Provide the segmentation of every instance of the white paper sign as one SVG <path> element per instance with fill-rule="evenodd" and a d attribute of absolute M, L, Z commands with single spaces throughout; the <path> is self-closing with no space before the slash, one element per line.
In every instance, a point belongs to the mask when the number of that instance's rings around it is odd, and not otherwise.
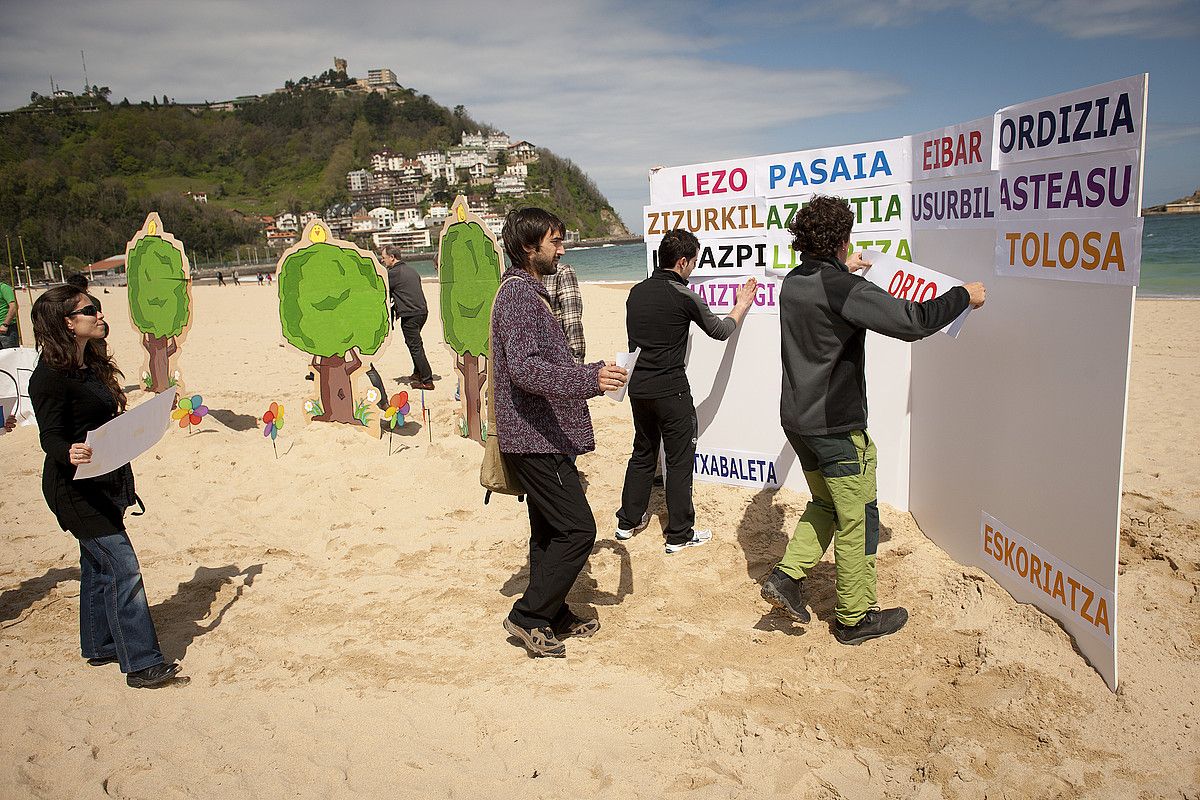
<path fill-rule="evenodd" d="M 907 182 L 911 173 L 908 137 L 853 145 L 809 150 L 760 157 L 755 160 L 757 175 L 755 180 L 760 195 L 766 197 L 791 196 L 806 193 L 815 193 L 845 196 L 847 192 L 867 187 Z"/>
<path fill-rule="evenodd" d="M 984 174 L 959 176 L 945 179 L 916 182 L 912 184 L 911 199 L 911 228 L 916 229 L 958 229 L 979 228 L 994 229 L 1000 209 L 999 178 L 997 173 L 990 171 Z"/>
<path fill-rule="evenodd" d="M 627 372 L 627 377 L 626 381 L 619 389 L 605 392 L 606 396 L 615 401 L 620 402 L 624 400 L 628 389 L 629 380 L 632 376 L 638 357 L 640 356 L 641 348 L 637 347 L 632 353 L 626 352 L 616 354 L 615 358 L 616 366 L 624 368 Z"/>
<path fill-rule="evenodd" d="M 766 230 L 767 214 L 762 198 L 748 198 L 743 200 L 715 200 L 701 204 L 671 204 L 664 206 L 645 206 L 644 211 L 644 231 L 646 237 L 661 237 L 674 228 L 688 230 L 700 238 L 737 238 L 755 235 Z"/>
<path fill-rule="evenodd" d="M 727 278 L 690 278 L 687 287 L 700 296 L 715 314 L 730 313 L 736 304 L 738 290 L 749 279 L 744 276 Z M 759 314 L 778 315 L 778 302 L 782 279 L 773 275 L 765 275 L 756 277 L 758 284 L 754 303 L 748 309 L 748 314 Z"/>
<path fill-rule="evenodd" d="M 914 263 L 906 262 L 889 255 L 867 250 L 861 256 L 872 265 L 862 274 L 865 278 L 897 298 L 917 302 L 934 299 L 955 287 L 963 285 L 962 281 Z M 968 306 L 952 323 L 941 330 L 956 339 L 966 317 L 972 309 Z"/>
<path fill-rule="evenodd" d="M 1132 220 L 1079 219 L 1073 220 L 1012 221 L 1000 224 L 997 231 L 995 254 L 995 274 L 1004 276 L 1072 281 L 1112 285 L 1135 286 L 1139 282 L 1143 219 Z"/>
<path fill-rule="evenodd" d="M 856 235 L 877 230 L 892 230 L 906 226 L 911 216 L 910 204 L 911 194 L 907 181 L 844 191 L 839 194 L 854 214 L 853 230 Z M 795 195 L 775 197 L 766 200 L 766 229 L 771 236 L 778 231 L 784 234 L 787 241 L 791 240 L 790 226 L 796 213 L 821 191 Z"/>
<path fill-rule="evenodd" d="M 983 173 L 991 170 L 994 118 L 990 116 L 969 122 L 949 126 L 911 136 L 912 168 L 912 179 L 917 180 Z"/>
<path fill-rule="evenodd" d="M 166 391 L 88 433 L 85 443 L 93 449 L 90 463 L 79 466 L 75 475 L 76 479 L 90 478 L 106 474 L 130 462 L 156 444 L 168 428 L 175 397 L 174 391 Z"/>
<path fill-rule="evenodd" d="M 1076 154 L 1118 149 L 1140 149 L 1145 125 L 1146 74 L 1132 77 L 1004 108 L 996 112 L 994 124 L 994 168 L 1002 168 L 1008 164 Z"/>
<path fill-rule="evenodd" d="M 676 167 L 659 167 L 650 171 L 650 198 L 652 204 L 658 204 L 702 201 L 707 198 L 728 199 L 757 196 L 755 181 L 755 158 L 747 158 Z"/>
<path fill-rule="evenodd" d="M 1052 219 L 1093 217 L 1131 219 L 1139 216 L 1140 156 L 1138 149 L 1132 149 L 1009 165 L 999 172 L 997 219 L 1001 220 L 1018 219 Z"/>
<path fill-rule="evenodd" d="M 0 349 L 0 396 L 16 398 L 12 412 L 6 408 L 6 412 L 16 416 L 18 424 L 24 426 L 36 424 L 32 406 L 28 393 L 28 382 L 39 360 L 39 353 L 33 348 L 21 347 L 15 348 Z"/>
<path fill-rule="evenodd" d="M 1096 636 L 1111 648 L 1115 639 L 1117 620 L 1116 596 L 1113 591 L 988 514 L 982 511 L 980 525 L 981 565 L 1018 601 L 1032 603 L 1059 621 L 1074 636 Z"/>
<path fill-rule="evenodd" d="M 717 450 L 706 449 L 698 450 L 694 459 L 693 472 L 695 479 L 703 481 L 744 486 L 753 488 L 776 487 L 780 486 L 776 461 L 778 454 L 756 453 L 723 449 Z"/>
<path fill-rule="evenodd" d="M 745 276 L 763 274 L 771 254 L 769 243 L 761 237 L 734 239 L 719 239 L 699 238 L 700 246 L 692 277 Z M 647 252 L 647 271 L 651 272 L 658 267 L 657 252 L 662 236 L 646 240 Z M 669 269 L 674 265 L 664 265 L 663 269 Z"/>

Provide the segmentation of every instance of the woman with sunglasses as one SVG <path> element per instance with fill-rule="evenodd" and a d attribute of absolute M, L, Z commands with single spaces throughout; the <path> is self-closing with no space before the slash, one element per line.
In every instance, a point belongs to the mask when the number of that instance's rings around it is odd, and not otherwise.
<path fill-rule="evenodd" d="M 82 654 L 93 667 L 118 662 L 129 686 L 148 689 L 172 681 L 180 665 L 164 662 L 149 610 L 138 561 L 123 524 L 124 510 L 137 502 L 130 465 L 91 479 L 74 479 L 77 467 L 91 461 L 91 448 L 83 443 L 88 432 L 116 417 L 126 406 L 126 397 L 104 340 L 107 329 L 103 316 L 90 296 L 73 286 L 58 286 L 47 291 L 36 300 L 32 309 L 33 331 L 40 358 L 28 385 L 45 457 L 42 492 L 61 527 L 76 536 L 80 549 L 80 635 Z"/>

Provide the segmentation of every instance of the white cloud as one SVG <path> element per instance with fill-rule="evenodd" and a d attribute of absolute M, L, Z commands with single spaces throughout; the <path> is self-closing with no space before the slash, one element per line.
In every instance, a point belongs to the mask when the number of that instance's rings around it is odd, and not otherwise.
<path fill-rule="evenodd" d="M 865 0 L 849 4 L 841 0 L 816 0 L 797 7 L 800 15 L 807 18 L 840 19 L 845 23 L 879 28 L 916 25 L 933 14 L 945 11 L 962 11 L 986 22 L 1012 23 L 1029 22 L 1070 38 L 1081 39 L 1128 36 L 1148 39 L 1171 38 L 1194 38 L 1200 34 L 1200 5 L 1193 0 L 1008 0 L 1001 2 L 994 0 Z"/>
<path fill-rule="evenodd" d="M 836 67 L 827 69 L 767 68 L 718 60 L 705 55 L 731 42 L 716 32 L 697 36 L 677 24 L 672 12 L 613 0 L 568 6 L 517 0 L 503 5 L 460 3 L 407 6 L 382 2 L 359 4 L 332 12 L 328 4 L 302 0 L 279 8 L 224 0 L 175 7 L 145 0 L 112 0 L 71 10 L 31 3 L 11 8 L 0 23 L 0 103 L 9 108 L 26 102 L 29 90 L 45 91 L 49 73 L 66 89 L 81 86 L 78 50 L 88 50 L 89 82 L 111 86 L 115 98 L 137 100 L 166 92 L 182 101 L 214 100 L 267 91 L 288 79 L 325 70 L 336 56 L 349 58 L 351 73 L 364 74 L 368 67 L 390 66 L 401 80 L 447 105 L 465 104 L 473 116 L 571 158 L 595 179 L 628 224 L 636 230 L 646 193 L 646 170 L 653 164 L 692 162 L 752 151 L 772 130 L 820 117 L 876 109 L 903 94 L 906 88 L 893 77 Z"/>

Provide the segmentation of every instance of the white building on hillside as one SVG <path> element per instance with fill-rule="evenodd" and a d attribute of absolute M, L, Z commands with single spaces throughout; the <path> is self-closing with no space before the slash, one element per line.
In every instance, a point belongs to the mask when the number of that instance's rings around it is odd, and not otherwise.
<path fill-rule="evenodd" d="M 505 132 L 497 132 L 488 135 L 484 143 L 484 147 L 490 151 L 506 151 L 510 144 L 510 138 Z"/>
<path fill-rule="evenodd" d="M 461 138 L 461 145 L 464 147 L 479 147 L 481 148 L 485 146 L 486 138 L 479 130 L 474 133 L 470 133 L 463 131 Z"/>
<path fill-rule="evenodd" d="M 422 164 L 427 173 L 432 172 L 433 168 L 442 165 L 446 163 L 446 153 L 436 150 L 426 150 L 418 153 L 416 157 L 418 161 Z"/>
<path fill-rule="evenodd" d="M 384 206 L 380 206 L 370 210 L 368 214 L 374 221 L 374 230 L 385 230 L 391 227 L 396 221 L 396 212 L 391 209 Z"/>
<path fill-rule="evenodd" d="M 372 177 L 370 172 L 366 170 L 360 169 L 347 173 L 347 181 L 349 192 L 365 192 L 371 190 L 371 185 Z"/>
<path fill-rule="evenodd" d="M 406 228 L 398 229 L 394 228 L 386 231 L 374 233 L 372 237 L 376 249 L 381 249 L 387 246 L 397 246 L 406 251 L 415 251 L 430 248 L 431 242 L 429 230 L 424 228 Z"/>
<path fill-rule="evenodd" d="M 508 149 L 509 157 L 509 163 L 529 163 L 537 160 L 536 148 L 530 143 L 526 141 L 521 141 L 511 145 Z"/>
<path fill-rule="evenodd" d="M 497 195 L 521 195 L 525 193 L 526 189 L 526 184 L 524 178 L 514 175 L 505 174 L 496 178 L 493 184 L 495 191 Z"/>
<path fill-rule="evenodd" d="M 275 219 L 275 228 L 280 231 L 295 232 L 299 231 L 299 220 L 295 214 L 289 211 L 285 211 L 277 215 Z"/>

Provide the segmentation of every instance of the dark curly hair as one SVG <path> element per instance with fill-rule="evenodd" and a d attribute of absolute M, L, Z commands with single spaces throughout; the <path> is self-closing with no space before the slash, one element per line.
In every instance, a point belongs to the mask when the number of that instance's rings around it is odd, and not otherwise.
<path fill-rule="evenodd" d="M 793 236 L 792 249 L 798 252 L 814 257 L 836 257 L 843 244 L 849 239 L 855 217 L 844 198 L 823 195 L 815 197 L 797 213 L 788 229 Z"/>

